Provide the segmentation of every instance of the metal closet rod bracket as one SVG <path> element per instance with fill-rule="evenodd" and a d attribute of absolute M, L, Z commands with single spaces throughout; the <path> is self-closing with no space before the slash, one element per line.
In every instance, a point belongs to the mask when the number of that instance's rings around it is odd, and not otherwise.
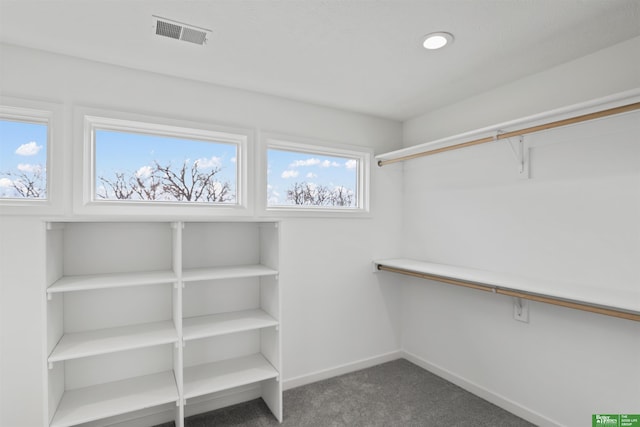
<path fill-rule="evenodd" d="M 510 137 L 500 137 L 507 132 L 501 130 L 497 130 L 493 138 L 495 142 L 501 139 L 505 139 L 509 146 L 513 154 L 517 164 L 519 177 L 522 179 L 530 179 L 529 168 L 529 148 L 525 144 L 524 135 L 518 135 L 518 141 L 514 144 Z"/>

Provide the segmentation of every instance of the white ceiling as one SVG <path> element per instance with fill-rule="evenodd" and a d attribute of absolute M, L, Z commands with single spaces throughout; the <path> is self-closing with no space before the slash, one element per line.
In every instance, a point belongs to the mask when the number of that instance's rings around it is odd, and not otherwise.
<path fill-rule="evenodd" d="M 179 0 L 60 0 L 0 0 L 0 41 L 139 69 L 152 71 L 400 120 L 404 120 L 640 35 L 640 0 L 284 0 Z M 214 30 L 211 39 L 205 47 L 152 35 L 152 14 Z M 421 46 L 422 36 L 432 31 L 449 31 L 455 35 L 455 44 L 441 51 L 426 51 Z"/>

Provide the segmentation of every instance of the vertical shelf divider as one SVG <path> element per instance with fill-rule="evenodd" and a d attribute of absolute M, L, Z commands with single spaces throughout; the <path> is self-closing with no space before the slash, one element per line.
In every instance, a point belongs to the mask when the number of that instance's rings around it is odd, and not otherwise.
<path fill-rule="evenodd" d="M 62 277 L 64 273 L 63 251 L 64 239 L 63 234 L 64 224 L 59 223 L 47 222 L 45 227 L 46 257 L 45 288 L 43 294 L 45 302 L 45 318 L 47 323 L 45 329 L 46 350 L 44 371 L 46 380 L 45 391 L 49 396 L 45 409 L 46 425 L 50 424 L 64 392 L 64 363 L 52 364 L 47 363 L 47 358 L 63 335 L 64 331 L 63 321 L 64 295 L 53 295 L 50 299 L 45 289 Z"/>
<path fill-rule="evenodd" d="M 179 398 L 175 410 L 175 423 L 176 427 L 184 427 L 184 413 L 183 368 L 183 335 L 182 320 L 183 316 L 182 309 L 182 291 L 183 287 L 182 274 L 182 242 L 184 223 L 179 221 L 171 223 L 172 233 L 172 266 L 176 279 L 173 288 L 172 309 L 173 307 L 173 320 L 178 336 L 178 341 L 174 347 L 173 353 L 174 373 Z"/>
<path fill-rule="evenodd" d="M 260 277 L 260 304 L 262 308 L 279 322 L 277 327 L 261 329 L 261 352 L 279 373 L 277 378 L 263 382 L 261 386 L 263 399 L 280 423 L 283 419 L 282 387 L 281 338 L 281 298 L 279 261 L 280 255 L 280 228 L 278 223 L 260 224 L 260 263 L 278 271 L 277 276 Z"/>

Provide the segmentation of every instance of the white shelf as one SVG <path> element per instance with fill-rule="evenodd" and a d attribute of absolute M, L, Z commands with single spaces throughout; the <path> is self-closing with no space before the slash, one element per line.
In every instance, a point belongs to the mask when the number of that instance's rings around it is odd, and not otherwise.
<path fill-rule="evenodd" d="M 251 330 L 274 326 L 278 325 L 278 321 L 264 311 L 259 309 L 249 310 L 194 317 L 183 319 L 183 337 L 185 341 L 209 337 L 226 334 Z"/>
<path fill-rule="evenodd" d="M 640 312 L 640 292 L 610 287 L 606 292 L 593 286 L 579 284 L 535 279 L 507 273 L 500 273 L 464 267 L 407 259 L 387 259 L 373 261 L 377 265 L 381 265 L 419 273 L 486 285 L 505 290 L 521 291 L 527 293 L 583 303 L 601 307 L 609 307 L 628 311 L 636 313 Z"/>
<path fill-rule="evenodd" d="M 613 95 L 548 111 L 541 113 L 501 123 L 443 138 L 411 146 L 385 153 L 375 155 L 375 160 L 388 160 L 454 145 L 473 139 L 495 136 L 498 131 L 507 131 L 512 130 L 516 127 L 520 128 L 543 124 L 563 118 L 573 117 L 578 113 L 579 115 L 591 113 L 605 109 L 618 107 L 633 102 L 637 102 L 640 92 L 636 89 Z"/>
<path fill-rule="evenodd" d="M 67 427 L 129 412 L 178 401 L 178 394 L 174 376 L 172 371 L 166 371 L 160 373 L 68 391 L 65 392 L 51 423 L 51 427 Z"/>
<path fill-rule="evenodd" d="M 54 362 L 90 356 L 126 350 L 178 342 L 178 336 L 174 325 L 172 321 L 157 322 L 105 329 L 63 335 L 49 357 L 48 362 Z"/>
<path fill-rule="evenodd" d="M 77 291 L 137 286 L 172 283 L 177 281 L 177 277 L 173 271 L 169 270 L 159 271 L 124 273 L 102 274 L 70 276 L 64 276 L 46 289 L 49 294 L 61 292 Z"/>
<path fill-rule="evenodd" d="M 278 377 L 279 373 L 260 353 L 252 355 L 184 368 L 184 398 L 187 399 L 265 380 Z"/>
<path fill-rule="evenodd" d="M 184 282 L 194 281 L 213 280 L 226 279 L 243 278 L 278 275 L 278 271 L 263 265 L 258 264 L 256 265 L 246 265 L 226 267 L 198 268 L 188 269 L 184 269 L 182 278 Z"/>

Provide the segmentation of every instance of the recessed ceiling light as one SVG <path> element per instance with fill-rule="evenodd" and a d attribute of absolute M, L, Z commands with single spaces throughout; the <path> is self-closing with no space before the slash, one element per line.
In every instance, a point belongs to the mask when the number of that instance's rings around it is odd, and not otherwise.
<path fill-rule="evenodd" d="M 428 34 L 424 38 L 423 43 L 423 47 L 429 50 L 434 50 L 442 48 L 448 44 L 452 43 L 454 38 L 453 35 L 447 32 L 436 32 Z"/>

